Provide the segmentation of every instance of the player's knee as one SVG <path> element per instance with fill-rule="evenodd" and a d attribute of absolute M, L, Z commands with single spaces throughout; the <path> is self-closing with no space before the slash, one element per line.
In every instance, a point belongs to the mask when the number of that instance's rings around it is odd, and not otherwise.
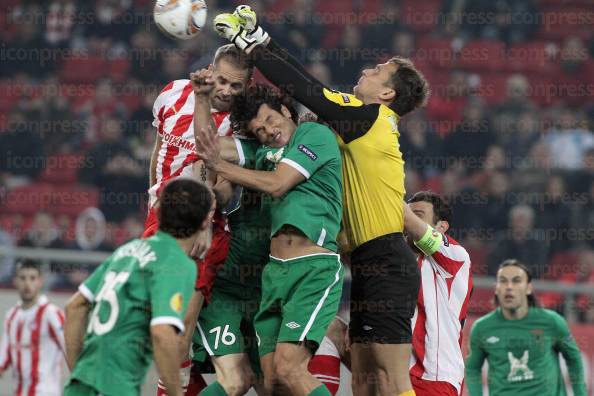
<path fill-rule="evenodd" d="M 274 362 L 274 371 L 277 381 L 285 385 L 294 382 L 294 378 L 299 376 L 301 370 L 307 370 L 307 367 L 300 367 L 299 362 L 295 360 L 295 356 L 287 351 L 279 350 L 275 353 Z"/>
<path fill-rule="evenodd" d="M 229 396 L 238 396 L 243 395 L 248 392 L 251 386 L 251 380 L 250 376 L 246 373 L 239 370 L 231 375 L 224 376 L 219 379 L 218 380 L 221 385 Z"/>

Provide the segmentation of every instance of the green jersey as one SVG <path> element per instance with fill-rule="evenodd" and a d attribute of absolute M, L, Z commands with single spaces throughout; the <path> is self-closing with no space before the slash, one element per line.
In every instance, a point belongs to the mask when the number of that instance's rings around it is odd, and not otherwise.
<path fill-rule="evenodd" d="M 470 352 L 466 362 L 466 382 L 471 396 L 482 395 L 481 370 L 484 360 L 488 361 L 488 386 L 490 395 L 537 396 L 566 396 L 565 386 L 559 364 L 559 352 L 563 355 L 568 367 L 573 390 L 575 396 L 586 396 L 583 367 L 580 352 L 564 318 L 553 311 L 541 308 L 530 308 L 527 316 L 519 320 L 506 320 L 499 308 L 476 321 L 472 328 L 470 338 Z"/>
<path fill-rule="evenodd" d="M 154 236 L 144 240 L 137 239 L 120 246 L 79 288 L 80 293 L 93 304 L 82 351 L 73 371 L 71 377 L 106 395 L 129 395 L 140 394 L 140 388 L 152 357 L 150 325 L 169 324 L 183 332 L 183 320 L 193 289 L 196 277 L 196 265 L 182 250 L 174 238 L 164 232 L 157 232 Z"/>
<path fill-rule="evenodd" d="M 292 167 L 304 176 L 307 180 L 296 185 L 283 197 L 271 201 L 271 236 L 275 235 L 283 225 L 290 225 L 299 229 L 312 241 L 318 245 L 335 252 L 337 248 L 336 238 L 339 231 L 342 214 L 342 161 L 339 147 L 334 134 L 329 128 L 321 124 L 310 122 L 306 122 L 299 125 L 287 145 L 275 151 L 267 147 L 260 148 L 257 155 L 256 169 L 265 170 L 274 170 L 278 163 L 282 162 Z"/>
<path fill-rule="evenodd" d="M 236 285 L 259 288 L 261 287 L 261 274 L 264 266 L 268 261 L 270 245 L 270 205 L 261 192 L 248 189 L 236 185 L 233 197 L 226 210 L 231 236 L 228 255 L 222 268 L 216 274 L 216 287 L 227 285 L 240 292 Z M 260 145 L 259 140 L 234 137 L 240 160 L 238 165 L 251 169 L 255 169 L 256 153 Z"/>

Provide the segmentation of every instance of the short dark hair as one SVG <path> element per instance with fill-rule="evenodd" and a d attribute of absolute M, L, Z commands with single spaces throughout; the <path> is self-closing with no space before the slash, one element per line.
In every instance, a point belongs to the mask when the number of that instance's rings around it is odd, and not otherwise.
<path fill-rule="evenodd" d="M 263 84 L 256 84 L 247 88 L 245 93 L 235 98 L 231 111 L 230 119 L 233 130 L 238 131 L 249 132 L 247 126 L 250 121 L 256 117 L 261 105 L 265 104 L 275 111 L 281 112 L 281 106 L 283 105 L 288 109 L 291 114 L 291 118 L 297 125 L 298 121 L 298 114 L 295 108 L 294 103 L 291 97 L 285 94 L 269 85 Z"/>
<path fill-rule="evenodd" d="M 176 238 L 186 238 L 192 235 L 198 231 L 209 213 L 213 199 L 211 191 L 204 184 L 188 178 L 177 178 L 167 184 L 161 194 L 159 199 L 160 205 L 158 213 L 159 221 L 159 229 L 171 235 Z"/>
<path fill-rule="evenodd" d="M 502 269 L 508 267 L 513 266 L 517 267 L 521 269 L 526 273 L 527 279 L 527 283 L 532 283 L 532 275 L 530 270 L 525 264 L 520 261 L 516 259 L 510 258 L 512 259 L 507 259 L 502 262 L 499 267 L 497 272 Z M 527 296 L 529 306 L 534 307 L 538 306 L 538 303 L 533 293 L 532 293 Z M 494 296 L 495 305 L 498 306 L 500 305 L 497 295 Z"/>
<path fill-rule="evenodd" d="M 430 95 L 429 85 L 423 74 L 415 68 L 414 64 L 408 59 L 399 56 L 395 56 L 388 61 L 396 65 L 397 69 L 392 75 L 390 82 L 391 86 L 396 92 L 396 96 L 389 107 L 401 117 L 417 108 L 425 105 Z"/>
<path fill-rule="evenodd" d="M 15 266 L 15 274 L 18 274 L 19 271 L 25 269 L 31 269 L 36 270 L 39 274 L 40 275 L 42 274 L 41 267 L 40 263 L 37 262 L 31 259 L 24 259 L 17 261 L 17 262 Z"/>
<path fill-rule="evenodd" d="M 222 46 L 217 49 L 214 56 L 213 63 L 215 66 L 223 59 L 227 60 L 236 67 L 240 69 L 244 69 L 248 70 L 250 78 L 253 72 L 253 65 L 246 54 L 235 46 L 234 44 L 228 44 Z"/>
<path fill-rule="evenodd" d="M 453 212 L 451 206 L 436 193 L 431 191 L 419 191 L 412 196 L 408 201 L 408 203 L 419 202 L 426 202 L 431 203 L 433 207 L 434 218 L 433 220 L 435 224 L 438 221 L 447 221 L 451 227 L 453 218 Z"/>

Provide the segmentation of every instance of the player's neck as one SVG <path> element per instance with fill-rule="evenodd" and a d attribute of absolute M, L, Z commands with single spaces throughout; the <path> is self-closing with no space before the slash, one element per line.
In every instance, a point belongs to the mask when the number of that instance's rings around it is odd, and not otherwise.
<path fill-rule="evenodd" d="M 32 299 L 27 301 L 23 300 L 21 306 L 21 308 L 25 310 L 30 308 L 36 305 L 39 299 L 39 295 L 38 295 Z"/>
<path fill-rule="evenodd" d="M 186 238 L 176 238 L 176 240 L 180 247 L 186 254 L 190 255 L 191 251 L 196 240 L 196 235 Z"/>
<path fill-rule="evenodd" d="M 529 309 L 529 305 L 524 305 L 526 306 L 520 306 L 519 308 L 510 310 L 508 309 L 502 309 L 502 314 L 506 320 L 520 320 L 527 316 Z"/>

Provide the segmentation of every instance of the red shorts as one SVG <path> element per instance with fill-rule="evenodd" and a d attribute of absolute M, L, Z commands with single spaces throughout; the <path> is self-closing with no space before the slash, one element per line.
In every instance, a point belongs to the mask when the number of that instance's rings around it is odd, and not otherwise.
<path fill-rule="evenodd" d="M 415 392 L 417 396 L 459 396 L 459 394 L 455 387 L 451 384 L 447 382 L 443 381 L 432 381 L 419 378 L 415 376 L 411 376 L 411 382 L 413 386 Z"/>
<path fill-rule="evenodd" d="M 213 222 L 213 234 L 211 246 L 203 260 L 196 260 L 199 275 L 196 280 L 195 289 L 201 291 L 206 301 L 209 302 L 214 284 L 216 274 L 225 262 L 229 248 L 230 232 L 225 229 L 226 222 L 222 215 L 216 213 Z M 158 218 L 154 209 L 150 207 L 145 224 L 145 229 L 141 238 L 147 238 L 155 234 L 158 229 Z"/>

